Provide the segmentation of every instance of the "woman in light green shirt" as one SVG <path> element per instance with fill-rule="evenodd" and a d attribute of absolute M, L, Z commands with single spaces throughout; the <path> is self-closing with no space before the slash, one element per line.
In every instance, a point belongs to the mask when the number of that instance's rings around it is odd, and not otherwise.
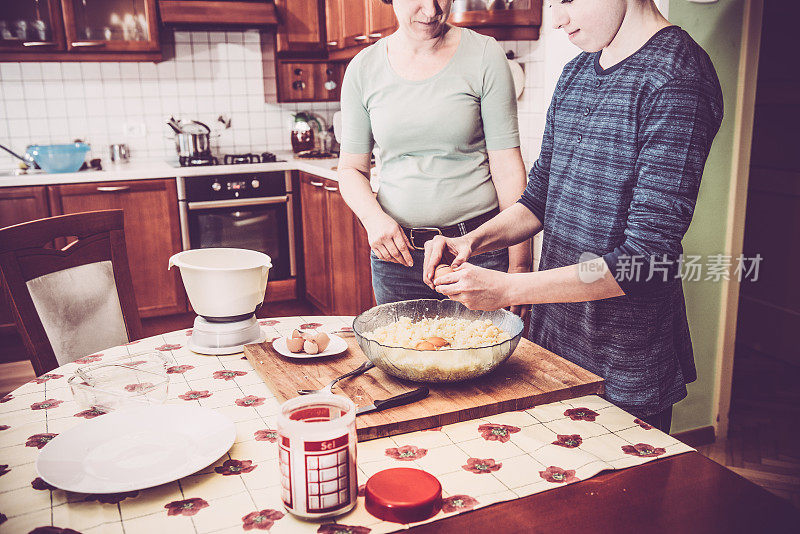
<path fill-rule="evenodd" d="M 503 50 L 493 38 L 446 24 L 451 5 L 448 0 L 394 0 L 393 5 L 400 29 L 363 50 L 350 62 L 343 81 L 341 101 L 343 119 L 340 162 L 338 174 L 342 196 L 366 228 L 372 253 L 373 285 L 378 303 L 415 298 L 442 298 L 422 282 L 423 243 L 439 233 L 455 237 L 470 231 L 519 199 L 526 185 L 525 171 L 520 152 L 516 100 L 513 83 Z M 530 241 L 505 251 L 471 259 L 476 264 L 512 272 L 529 272 L 531 265 Z M 370 155 L 376 145 L 380 156 L 380 186 L 376 199 L 369 185 Z"/>

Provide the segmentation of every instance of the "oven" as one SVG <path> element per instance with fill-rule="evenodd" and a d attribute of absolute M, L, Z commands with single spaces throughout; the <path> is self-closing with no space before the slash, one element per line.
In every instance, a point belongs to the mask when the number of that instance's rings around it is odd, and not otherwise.
<path fill-rule="evenodd" d="M 292 182 L 290 170 L 273 172 L 235 173 L 220 175 L 178 177 L 177 184 L 182 244 L 184 250 L 199 248 L 224 247 L 249 249 L 262 252 L 270 256 L 273 264 L 269 274 L 269 280 L 286 280 L 296 276 L 296 262 Z"/>

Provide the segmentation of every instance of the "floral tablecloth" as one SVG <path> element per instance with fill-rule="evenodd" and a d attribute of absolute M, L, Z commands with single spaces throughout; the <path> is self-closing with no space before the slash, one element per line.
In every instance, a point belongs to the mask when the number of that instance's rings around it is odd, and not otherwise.
<path fill-rule="evenodd" d="M 334 520 L 312 522 L 300 520 L 287 513 L 281 504 L 275 427 L 279 403 L 242 355 L 205 356 L 192 353 L 185 347 L 191 330 L 181 330 L 116 347 L 63 366 L 36 379 L 0 399 L 0 532 L 39 533 L 193 533 L 267 531 L 274 533 L 379 534 L 408 527 L 378 520 L 366 512 L 361 496 L 355 510 Z M 693 449 L 637 419 L 595 395 L 422 431 L 364 442 L 357 446 L 359 481 L 363 485 L 372 474 L 390 467 L 416 467 L 434 474 L 443 485 L 444 507 L 432 520 L 578 482 L 607 469 L 621 469 Z M 149 350 L 159 350 L 171 359 L 168 403 L 195 403 L 226 413 L 236 424 L 238 438 L 229 452 L 213 465 L 183 479 L 146 490 L 118 494 L 86 495 L 57 490 L 38 478 L 34 464 L 39 450 L 58 434 L 86 420 L 103 415 L 101 409 L 80 410 L 72 399 L 66 380 L 83 363 L 107 360 Z M 352 317 L 291 317 L 259 321 L 269 339 L 298 327 L 332 331 L 350 327 Z"/>

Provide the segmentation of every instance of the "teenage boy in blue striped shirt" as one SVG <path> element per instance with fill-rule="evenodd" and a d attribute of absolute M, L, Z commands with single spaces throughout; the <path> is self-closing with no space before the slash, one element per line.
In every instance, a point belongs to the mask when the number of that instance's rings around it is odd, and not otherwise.
<path fill-rule="evenodd" d="M 427 242 L 423 280 L 441 293 L 474 309 L 496 309 L 510 305 L 533 304 L 529 339 L 605 378 L 607 399 L 666 432 L 670 428 L 672 405 L 687 395 L 686 384 L 696 379 L 679 266 L 682 255 L 681 241 L 691 222 L 703 168 L 724 113 L 718 77 L 707 54 L 684 30 L 667 22 L 651 0 L 567 0 L 551 4 L 554 26 L 565 31 L 571 41 L 584 51 L 564 67 L 549 107 L 540 156 L 529 172 L 529 182 L 521 200 L 475 230 L 460 238 L 437 237 Z M 520 242 L 543 230 L 543 248 L 538 272 L 511 274 L 482 269 L 466 262 L 471 256 Z M 456 271 L 433 278 L 436 265 L 451 262 Z"/>

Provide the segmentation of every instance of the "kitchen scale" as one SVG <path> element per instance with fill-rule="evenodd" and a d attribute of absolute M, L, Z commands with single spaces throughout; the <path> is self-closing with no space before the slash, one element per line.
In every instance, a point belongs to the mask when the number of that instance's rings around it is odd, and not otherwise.
<path fill-rule="evenodd" d="M 206 355 L 223 355 L 241 353 L 244 349 L 244 345 L 264 342 L 266 337 L 261 331 L 259 324 L 253 313 L 248 319 L 221 322 L 217 319 L 212 321 L 199 315 L 195 320 L 187 347 L 193 352 Z"/>
<path fill-rule="evenodd" d="M 199 314 L 194 322 L 192 332 L 187 346 L 192 352 L 208 355 L 224 355 L 242 353 L 244 345 L 264 342 L 266 336 L 262 333 L 255 315 L 264 298 L 271 261 L 269 256 L 260 252 L 245 249 L 225 248 L 206 248 L 189 250 L 173 255 L 169 261 L 169 267 L 178 266 L 192 309 Z"/>

